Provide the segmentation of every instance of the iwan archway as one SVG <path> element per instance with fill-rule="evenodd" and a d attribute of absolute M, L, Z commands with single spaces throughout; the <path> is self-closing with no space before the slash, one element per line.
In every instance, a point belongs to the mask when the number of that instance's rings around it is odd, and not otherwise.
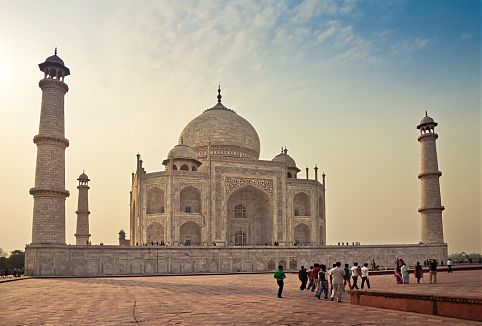
<path fill-rule="evenodd" d="M 262 191 L 253 186 L 248 185 L 233 192 L 228 199 L 228 243 L 231 245 L 264 245 L 273 243 L 273 222 L 269 197 Z"/>

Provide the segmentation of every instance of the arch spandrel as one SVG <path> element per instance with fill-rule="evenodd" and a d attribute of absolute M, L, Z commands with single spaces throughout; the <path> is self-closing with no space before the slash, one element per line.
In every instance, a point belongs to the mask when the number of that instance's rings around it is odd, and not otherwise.
<path fill-rule="evenodd" d="M 247 186 L 252 186 L 260 190 L 264 193 L 271 199 L 273 195 L 273 180 L 269 179 L 242 178 L 240 177 L 225 177 L 224 182 L 225 197 L 229 198 L 232 193 L 241 189 Z"/>

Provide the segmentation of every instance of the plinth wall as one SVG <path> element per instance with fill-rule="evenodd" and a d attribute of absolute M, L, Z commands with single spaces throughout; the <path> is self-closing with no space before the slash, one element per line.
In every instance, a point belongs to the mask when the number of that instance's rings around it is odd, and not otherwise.
<path fill-rule="evenodd" d="M 273 271 L 278 264 L 283 264 L 286 270 L 296 271 L 303 265 L 308 267 L 316 262 L 330 265 L 337 261 L 351 264 L 355 261 L 362 263 L 369 263 L 373 259 L 382 267 L 393 268 L 396 258 L 402 258 L 411 266 L 430 258 L 434 257 L 440 260 L 447 261 L 447 244 L 436 245 L 414 244 L 347 246 L 273 247 L 223 247 L 219 246 L 201 247 L 143 246 L 131 246 L 97 245 L 90 246 L 30 244 L 26 246 L 25 257 L 25 271 L 26 275 L 43 276 L 137 275 L 208 273 L 224 273 Z"/>

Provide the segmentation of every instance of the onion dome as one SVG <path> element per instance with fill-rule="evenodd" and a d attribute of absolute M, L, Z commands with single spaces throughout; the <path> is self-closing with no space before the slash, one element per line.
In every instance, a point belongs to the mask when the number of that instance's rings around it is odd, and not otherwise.
<path fill-rule="evenodd" d="M 257 133 L 254 127 L 246 120 L 240 116 L 234 111 L 225 107 L 221 102 L 221 89 L 218 87 L 218 103 L 213 107 L 206 110 L 200 115 L 187 124 L 180 135 L 180 141 L 189 146 L 195 151 L 198 158 L 205 158 L 208 154 L 208 146 L 211 150 L 211 155 L 226 157 L 238 157 L 254 159 L 258 159 L 260 151 L 260 141 Z"/>

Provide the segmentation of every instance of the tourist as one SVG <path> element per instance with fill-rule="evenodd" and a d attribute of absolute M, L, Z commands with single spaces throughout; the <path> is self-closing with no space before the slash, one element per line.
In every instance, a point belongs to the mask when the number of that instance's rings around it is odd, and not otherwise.
<path fill-rule="evenodd" d="M 318 275 L 320 271 L 320 265 L 317 263 L 314 264 L 313 272 L 314 284 L 311 290 L 313 293 L 319 286 L 319 280 Z"/>
<path fill-rule="evenodd" d="M 328 280 L 330 276 L 327 270 L 326 269 L 326 265 L 322 264 L 321 269 L 319 273 L 319 279 L 320 285 L 316 293 L 317 298 L 321 300 L 321 295 L 324 291 L 325 295 L 325 299 L 328 299 Z"/>
<path fill-rule="evenodd" d="M 452 273 L 452 262 L 450 258 L 447 260 L 448 272 L 448 273 Z"/>
<path fill-rule="evenodd" d="M 344 267 L 344 276 L 343 274 L 344 279 L 343 292 L 345 292 L 345 288 L 347 284 L 348 284 L 350 291 L 352 288 L 350 280 L 351 272 L 349 266 L 349 264 L 345 264 Z"/>
<path fill-rule="evenodd" d="M 313 270 L 313 266 L 310 266 L 310 268 L 307 274 L 308 274 L 308 278 L 309 282 L 307 289 L 308 290 L 310 290 L 314 285 Z"/>
<path fill-rule="evenodd" d="M 409 269 L 406 263 L 404 261 L 402 265 L 400 268 L 400 269 L 402 276 L 403 284 L 409 284 Z"/>
<path fill-rule="evenodd" d="M 420 283 L 420 279 L 423 278 L 423 270 L 421 265 L 418 261 L 415 267 L 415 278 L 417 279 L 417 283 Z"/>
<path fill-rule="evenodd" d="M 335 291 L 333 285 L 333 277 L 331 273 L 331 268 L 328 272 L 329 279 L 329 283 L 330 291 L 331 295 L 329 296 L 334 295 Z M 332 265 L 332 269 L 336 267 L 336 263 Z"/>
<path fill-rule="evenodd" d="M 368 263 L 364 263 L 364 267 L 361 268 L 361 276 L 362 280 L 361 285 L 361 289 L 363 289 L 366 282 L 368 289 L 370 289 L 369 274 Z"/>
<path fill-rule="evenodd" d="M 282 298 L 282 293 L 284 285 L 284 278 L 286 278 L 286 276 L 283 270 L 283 266 L 281 265 L 280 264 L 274 274 L 274 278 L 277 280 L 278 288 L 278 298 Z"/>
<path fill-rule="evenodd" d="M 429 276 L 430 284 L 435 283 L 433 284 L 437 283 L 437 269 L 438 263 L 436 259 L 434 258 L 429 261 Z"/>
<path fill-rule="evenodd" d="M 397 262 L 396 267 L 394 273 L 394 274 L 396 281 L 397 284 L 402 284 L 403 282 L 401 270 L 400 265 L 401 260 L 398 260 L 397 258 Z"/>
<path fill-rule="evenodd" d="M 357 282 L 359 274 L 359 270 L 358 263 L 356 262 L 354 262 L 353 266 L 351 268 L 351 273 L 353 281 L 352 289 L 353 288 L 354 288 L 358 290 Z"/>
<path fill-rule="evenodd" d="M 379 266 L 379 264 L 378 266 L 373 258 L 371 262 L 372 266 L 372 270 L 378 270 Z"/>
<path fill-rule="evenodd" d="M 344 280 L 343 275 L 343 268 L 341 268 L 341 262 L 337 262 L 335 267 L 330 270 L 330 274 L 332 277 L 332 288 L 334 289 L 334 293 L 332 293 L 331 300 L 332 302 L 336 296 L 337 302 L 342 302 L 343 284 Z"/>
<path fill-rule="evenodd" d="M 298 275 L 299 279 L 301 282 L 300 290 L 305 290 L 307 285 L 308 277 L 308 275 L 305 267 L 303 266 L 302 265 Z"/>

